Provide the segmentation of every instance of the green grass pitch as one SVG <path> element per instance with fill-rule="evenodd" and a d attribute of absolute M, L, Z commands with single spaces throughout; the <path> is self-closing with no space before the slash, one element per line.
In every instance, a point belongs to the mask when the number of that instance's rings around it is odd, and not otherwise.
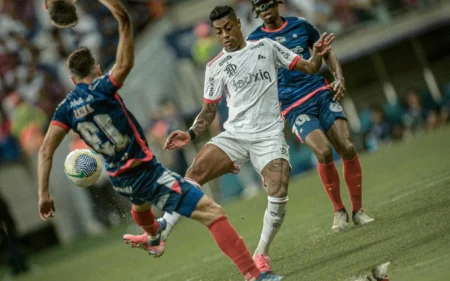
<path fill-rule="evenodd" d="M 360 155 L 363 168 L 364 206 L 368 214 L 376 219 L 374 223 L 361 227 L 355 227 L 352 222 L 346 232 L 339 234 L 331 234 L 332 208 L 315 171 L 291 179 L 288 210 L 285 221 L 271 249 L 272 265 L 275 272 L 286 276 L 285 280 L 306 281 L 345 281 L 358 272 L 368 272 L 373 266 L 391 260 L 389 271 L 390 281 L 450 280 L 450 127 L 405 143 L 382 148 L 378 153 Z M 123 243 L 121 237 L 124 232 L 141 233 L 132 225 L 116 229 L 103 237 L 91 238 L 71 245 L 50 250 L 33 257 L 31 261 L 39 266 L 36 272 L 13 280 L 22 281 L 165 281 L 214 281 L 243 280 L 230 261 L 219 251 L 207 230 L 198 223 L 184 220 L 173 233 L 168 242 L 165 255 L 158 259 L 154 259 L 141 250 L 133 249 Z M 266 204 L 266 196 L 262 194 L 253 200 L 235 202 L 225 206 L 229 219 L 244 238 L 251 251 L 256 247 L 262 226 L 262 218 Z M 351 209 L 345 185 L 342 179 L 341 192 L 347 208 Z M 338 168 L 342 176 L 342 167 L 339 163 Z"/>

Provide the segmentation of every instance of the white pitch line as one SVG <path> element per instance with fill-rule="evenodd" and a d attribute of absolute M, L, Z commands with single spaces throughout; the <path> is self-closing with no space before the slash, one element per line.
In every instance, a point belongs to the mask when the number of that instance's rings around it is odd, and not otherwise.
<path fill-rule="evenodd" d="M 170 277 L 176 273 L 190 269 L 192 267 L 194 267 L 194 264 L 190 264 L 183 266 L 174 271 L 164 273 L 160 275 L 156 275 L 153 279 L 152 277 L 152 281 L 165 280 L 169 280 L 166 278 Z M 204 263 L 216 260 L 222 257 L 223 255 L 222 253 L 218 253 L 213 255 L 208 258 L 205 258 L 201 261 Z M 192 278 L 185 280 L 187 281 L 191 281 L 195 280 L 191 277 Z"/>
<path fill-rule="evenodd" d="M 423 191 L 423 189 L 413 189 L 413 190 L 406 192 L 389 200 L 383 202 L 383 204 L 386 204 L 391 203 L 415 193 L 421 191 Z M 429 188 L 437 185 L 448 180 L 450 180 L 450 176 L 446 176 L 446 177 L 436 180 L 432 181 L 425 185 L 423 183 L 412 185 L 412 187 L 415 187 L 419 185 L 424 185 L 424 188 Z"/>
<path fill-rule="evenodd" d="M 417 263 L 409 267 L 405 268 L 404 268 L 400 271 L 407 271 L 416 268 L 425 266 L 440 260 L 443 260 L 449 256 L 450 255 L 446 254 L 441 256 L 440 256 L 424 261 Z"/>

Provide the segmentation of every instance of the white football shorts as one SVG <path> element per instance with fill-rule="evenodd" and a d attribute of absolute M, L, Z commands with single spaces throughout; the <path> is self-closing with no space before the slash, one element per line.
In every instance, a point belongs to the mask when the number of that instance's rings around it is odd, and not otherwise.
<path fill-rule="evenodd" d="M 272 161 L 276 159 L 284 159 L 290 162 L 289 151 L 289 147 L 286 142 L 284 134 L 267 137 L 248 139 L 239 138 L 239 137 L 227 131 L 224 131 L 209 141 L 208 144 L 212 144 L 223 150 L 234 163 L 235 166 L 240 166 L 249 160 L 250 160 L 256 171 L 261 173 L 265 166 Z"/>

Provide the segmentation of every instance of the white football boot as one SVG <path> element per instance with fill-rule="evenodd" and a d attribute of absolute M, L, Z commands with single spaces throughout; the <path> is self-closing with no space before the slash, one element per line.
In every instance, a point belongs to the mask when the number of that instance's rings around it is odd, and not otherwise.
<path fill-rule="evenodd" d="M 335 233 L 341 232 L 345 230 L 346 229 L 348 225 L 349 217 L 347 211 L 344 209 L 342 209 L 334 213 L 334 219 L 332 227 L 332 231 Z"/>
<path fill-rule="evenodd" d="M 356 212 L 354 212 L 352 218 L 355 225 L 363 225 L 368 224 L 374 221 L 374 219 L 370 217 L 365 213 L 363 209 L 360 210 Z"/>

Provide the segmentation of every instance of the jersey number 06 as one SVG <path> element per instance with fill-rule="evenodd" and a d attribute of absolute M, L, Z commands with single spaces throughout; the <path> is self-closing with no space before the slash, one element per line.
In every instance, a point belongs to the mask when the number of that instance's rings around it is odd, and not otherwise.
<path fill-rule="evenodd" d="M 99 115 L 94 116 L 95 125 L 93 122 L 82 122 L 77 125 L 77 129 L 83 137 L 83 138 L 96 152 L 110 156 L 114 155 L 116 151 L 120 151 L 126 147 L 130 140 L 128 136 L 121 134 L 113 124 L 110 116 L 106 114 L 99 114 Z M 98 135 L 100 129 L 108 138 L 110 140 L 103 143 Z"/>

